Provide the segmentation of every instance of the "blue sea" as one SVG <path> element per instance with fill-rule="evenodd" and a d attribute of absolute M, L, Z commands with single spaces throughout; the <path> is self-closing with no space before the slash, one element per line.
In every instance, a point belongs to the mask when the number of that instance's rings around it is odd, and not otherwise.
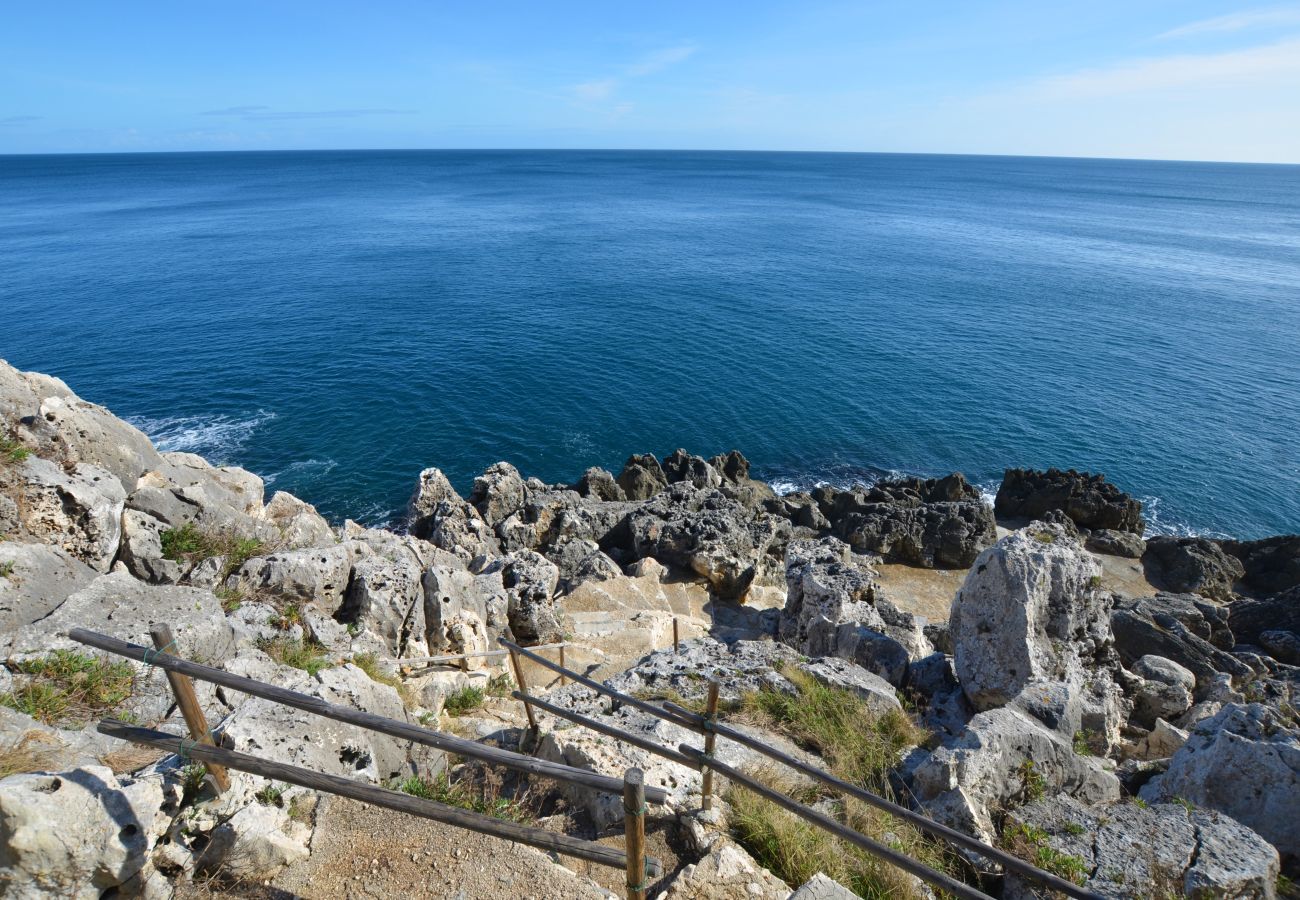
<path fill-rule="evenodd" d="M 399 516 L 421 467 L 439 465 L 466 491 L 477 471 L 502 458 L 547 481 L 570 481 L 592 464 L 617 470 L 631 452 L 743 450 L 759 475 L 783 487 L 958 470 L 992 490 L 1008 465 L 1098 470 L 1145 501 L 1154 529 L 1256 537 L 1300 528 L 1300 166 L 909 155 L 698 152 L 371 152 L 0 156 L 0 356 L 21 368 L 49 372 L 146 430 L 162 446 L 244 466 L 316 504 L 327 516 L 382 523 Z"/>

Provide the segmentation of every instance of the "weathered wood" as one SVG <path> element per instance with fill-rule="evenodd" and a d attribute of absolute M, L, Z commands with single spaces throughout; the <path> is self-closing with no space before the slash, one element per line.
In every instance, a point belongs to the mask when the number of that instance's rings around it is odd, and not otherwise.
<path fill-rule="evenodd" d="M 681 718 L 694 719 L 687 727 L 706 735 L 712 732 L 741 744 L 843 793 L 908 822 L 926 833 L 963 847 L 1066 895 L 1083 900 L 1096 900 L 1099 896 L 974 837 L 941 824 L 923 815 L 894 803 L 769 746 L 762 741 L 717 721 L 706 728 L 703 717 L 670 702 L 665 705 Z"/>
<path fill-rule="evenodd" d="M 192 743 L 170 734 L 111 720 L 99 722 L 98 731 L 102 734 L 192 758 L 207 765 L 219 765 L 306 788 L 333 794 L 546 850 L 617 868 L 626 868 L 626 854 L 608 846 L 483 815 L 342 777 L 313 771 L 209 745 Z"/>
<path fill-rule="evenodd" d="M 512 651 L 511 659 L 519 691 L 522 692 L 523 702 L 529 726 L 530 735 L 536 737 L 538 733 L 537 721 L 528 694 L 528 687 L 518 654 Z"/>
<path fill-rule="evenodd" d="M 719 684 L 715 679 L 711 679 L 708 688 L 706 711 L 706 720 L 711 724 L 716 722 L 719 698 Z M 712 769 L 707 766 L 703 769 L 702 780 L 702 809 L 707 811 L 712 809 L 713 773 Z M 712 758 L 715 750 L 716 738 L 716 733 L 710 728 L 705 737 L 704 753 L 706 758 Z"/>
<path fill-rule="evenodd" d="M 643 771 L 638 768 L 629 768 L 624 775 L 624 793 L 627 900 L 644 900 L 651 876 L 645 856 L 645 814 L 646 810 Z"/>
<path fill-rule="evenodd" d="M 166 670 L 166 676 L 180 711 L 186 723 L 192 739 L 211 746 L 215 745 L 206 717 L 198 700 L 192 681 L 186 675 Z M 156 623 L 150 627 L 150 634 L 156 650 L 162 652 L 174 646 L 174 637 L 170 626 L 164 623 Z M 230 786 L 229 775 L 220 764 L 210 764 L 205 767 L 216 794 L 224 793 Z"/>
<path fill-rule="evenodd" d="M 679 639 L 679 625 L 677 617 L 672 618 L 673 644 L 674 654 L 678 654 L 680 652 Z"/>
<path fill-rule="evenodd" d="M 703 752 L 684 744 L 678 748 L 685 754 L 694 757 L 715 768 L 734 783 L 745 787 L 799 817 L 897 867 L 964 900 L 993 900 L 989 896 L 943 873 L 933 869 L 888 846 L 859 833 L 826 815 L 802 804 L 723 763 L 703 760 Z M 629 865 L 631 851 L 629 847 Z"/>
<path fill-rule="evenodd" d="M 628 744 L 635 746 L 689 768 L 697 770 L 701 767 L 694 759 L 687 757 L 673 749 L 662 746 L 621 729 L 579 714 L 535 697 L 531 697 L 531 702 L 540 709 L 551 714 Z M 516 691 L 511 695 L 518 699 L 525 699 L 521 692 Z"/>
<path fill-rule="evenodd" d="M 401 739 L 540 776 L 580 785 L 610 794 L 622 794 L 621 780 L 479 743 L 352 708 L 332 704 L 327 701 L 165 654 L 109 636 L 78 628 L 71 631 L 68 636 L 77 642 L 141 662 L 145 661 L 167 671 L 174 671 L 236 691 Z M 660 805 L 668 801 L 668 791 L 652 787 L 647 792 L 650 801 Z"/>
<path fill-rule="evenodd" d="M 466 659 L 503 657 L 509 655 L 509 650 L 489 650 L 466 653 L 423 657 L 408 657 L 395 661 L 402 665 L 417 664 L 430 666 L 442 663 L 457 662 Z M 541 645 L 537 645 L 531 649 L 537 650 L 556 649 L 563 649 L 569 643 L 563 642 Z"/>
<path fill-rule="evenodd" d="M 566 667 L 565 656 L 565 645 L 561 644 L 559 648 L 559 664 L 562 669 Z M 559 683 L 562 688 L 567 685 L 566 677 L 562 672 L 559 677 Z"/>
<path fill-rule="evenodd" d="M 688 727 L 694 727 L 694 720 L 682 718 L 650 703 L 620 692 L 572 670 L 564 669 L 563 673 L 574 681 L 612 698 L 614 702 L 612 711 L 616 711 L 619 705 L 625 704 L 644 711 L 659 718 Z M 561 668 L 555 663 L 525 648 L 520 647 L 503 638 L 498 638 L 499 643 L 553 671 L 561 672 Z"/>

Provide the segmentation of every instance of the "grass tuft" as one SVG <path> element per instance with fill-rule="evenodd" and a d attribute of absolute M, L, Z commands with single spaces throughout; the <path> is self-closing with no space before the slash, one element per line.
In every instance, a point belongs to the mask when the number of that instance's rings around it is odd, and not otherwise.
<path fill-rule="evenodd" d="M 10 579 L 13 574 L 15 569 L 15 565 L 14 561 L 8 561 L 0 564 L 0 578 Z"/>
<path fill-rule="evenodd" d="M 130 663 L 64 650 L 57 650 L 43 658 L 11 664 L 17 672 L 31 677 L 24 685 L 0 697 L 0 703 L 48 724 L 81 724 L 92 718 L 114 712 L 131 697 L 134 685 L 135 672 Z"/>
<path fill-rule="evenodd" d="M 389 672 L 382 667 L 377 654 L 372 651 L 354 655 L 350 661 L 364 672 L 370 680 L 380 684 L 391 686 L 397 691 L 405 706 L 409 708 L 415 705 L 415 699 L 410 687 L 398 675 Z"/>
<path fill-rule="evenodd" d="M 5 747 L 0 747 L 0 780 L 14 774 L 41 771 L 57 762 L 58 746 L 54 739 L 41 732 L 29 731 Z"/>
<path fill-rule="evenodd" d="M 508 796 L 503 793 L 500 777 L 488 777 L 475 781 L 465 778 L 455 779 L 445 770 L 431 778 L 412 776 L 396 783 L 396 789 L 419 798 L 522 824 L 533 822 L 536 817 L 529 802 L 531 798 L 526 787 L 520 795 Z M 492 774 L 484 770 L 484 776 Z"/>
<path fill-rule="evenodd" d="M 24 461 L 31 455 L 31 451 L 12 438 L 6 437 L 0 437 L 0 462 L 12 464 L 18 464 Z"/>
<path fill-rule="evenodd" d="M 326 648 L 313 641 L 296 640 L 285 637 L 265 638 L 257 640 L 257 647 L 278 663 L 305 671 L 312 676 L 333 665 L 327 655 Z"/>
<path fill-rule="evenodd" d="M 210 557 L 219 556 L 225 558 L 220 580 L 224 580 L 251 558 L 258 555 L 267 549 L 261 540 L 243 536 L 228 530 L 202 530 L 190 521 L 176 528 L 168 529 L 159 533 L 164 558 L 193 564 Z"/>
<path fill-rule="evenodd" d="M 1048 845 L 1049 835 L 1044 831 L 1026 823 L 1018 823 L 1005 829 L 1001 837 L 1003 847 L 1016 856 L 1077 885 L 1084 885 L 1088 875 L 1088 867 L 1082 858 L 1058 850 Z"/>
<path fill-rule="evenodd" d="M 463 715 L 482 706 L 486 696 L 484 689 L 476 686 L 466 685 L 447 696 L 442 707 L 448 715 L 455 716 Z"/>

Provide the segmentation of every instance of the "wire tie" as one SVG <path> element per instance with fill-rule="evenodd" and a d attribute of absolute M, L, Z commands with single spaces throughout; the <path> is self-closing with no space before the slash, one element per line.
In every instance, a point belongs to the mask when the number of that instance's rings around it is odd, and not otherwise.
<path fill-rule="evenodd" d="M 156 660 L 158 656 L 164 654 L 175 646 L 175 639 L 161 648 L 146 648 L 143 655 L 142 661 L 145 665 L 153 667 L 157 664 L 152 660 Z"/>

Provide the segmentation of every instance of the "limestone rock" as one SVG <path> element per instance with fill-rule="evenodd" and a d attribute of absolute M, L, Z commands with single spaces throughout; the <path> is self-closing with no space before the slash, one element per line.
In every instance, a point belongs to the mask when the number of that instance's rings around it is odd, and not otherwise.
<path fill-rule="evenodd" d="M 819 872 L 806 882 L 789 896 L 788 900 L 854 900 L 859 896 L 824 874 Z"/>
<path fill-rule="evenodd" d="M 290 820 L 287 811 L 277 806 L 254 803 L 240 809 L 213 830 L 197 861 L 198 871 L 224 874 L 231 878 L 255 881 L 262 881 L 272 878 L 289 865 L 307 858 L 309 851 L 306 843 L 311 831 L 307 826 Z"/>
<path fill-rule="evenodd" d="M 657 458 L 652 454 L 630 456 L 616 480 L 624 492 L 627 500 L 647 500 L 666 488 L 668 483 L 666 476 Z"/>
<path fill-rule="evenodd" d="M 304 606 L 313 605 L 332 613 L 337 609 L 348 586 L 354 555 L 369 552 L 363 545 L 348 544 L 325 547 L 282 551 L 250 559 L 230 578 L 231 583 L 240 585 L 249 591 L 278 598 Z"/>
<path fill-rule="evenodd" d="M 721 487 L 723 479 L 720 473 L 701 457 L 689 455 L 684 449 L 678 449 L 663 460 L 662 467 L 665 476 L 670 484 L 684 482 L 701 489 L 713 489 Z M 744 467 L 747 471 L 747 462 Z"/>
<path fill-rule="evenodd" d="M 396 657 L 429 655 L 424 610 L 423 573 L 417 561 L 409 555 L 397 555 L 394 560 L 377 554 L 358 559 L 352 569 L 342 603 L 335 615 L 339 621 L 357 625 L 383 639 L 387 654 Z"/>
<path fill-rule="evenodd" d="M 573 486 L 573 490 L 584 497 L 591 497 L 604 501 L 623 501 L 627 499 L 623 489 L 617 482 L 611 472 L 601 468 L 593 467 L 587 469 L 579 480 Z"/>
<path fill-rule="evenodd" d="M 94 570 L 62 549 L 41 544 L 23 543 L 7 540 L 0 542 L 0 571 L 8 572 L 0 580 L 0 634 L 7 634 L 28 626 L 52 612 L 70 595 L 89 584 L 98 575 Z"/>
<path fill-rule="evenodd" d="M 508 615 L 511 630 L 519 642 L 526 644 L 555 642 L 563 638 L 560 614 L 555 598 L 559 580 L 559 569 L 543 556 L 533 551 L 523 550 L 494 560 L 482 573 L 486 575 L 499 573 L 508 598 Z"/>
<path fill-rule="evenodd" d="M 421 471 L 416 490 L 408 505 L 409 533 L 467 561 L 483 553 L 494 554 L 499 550 L 495 536 L 476 508 L 460 497 L 441 470 L 432 467 Z"/>
<path fill-rule="evenodd" d="M 41 401 L 36 415 L 56 433 L 58 441 L 66 448 L 66 462 L 83 463 L 108 472 L 130 493 L 142 473 L 158 468 L 165 463 L 144 433 L 111 414 L 107 409 L 80 399 L 59 380 L 30 372 L 27 377 Z"/>
<path fill-rule="evenodd" d="M 1133 673 L 1144 679 L 1136 691 L 1133 721 L 1144 728 L 1153 728 L 1157 719 L 1172 719 L 1187 711 L 1192 705 L 1196 679 L 1191 671 L 1171 660 L 1151 655 L 1146 655 L 1137 660 L 1132 667 Z"/>
<path fill-rule="evenodd" d="M 1156 536 L 1149 539 L 1142 560 L 1148 579 L 1163 590 L 1178 593 L 1195 593 L 1221 601 L 1227 601 L 1232 598 L 1236 582 L 1244 576 L 1244 568 L 1237 558 L 1226 553 L 1217 542 L 1204 538 L 1192 537 Z"/>
<path fill-rule="evenodd" d="M 475 575 L 463 569 L 435 565 L 426 570 L 422 578 L 422 584 L 426 641 L 431 654 L 451 654 L 475 652 L 494 648 L 489 645 L 508 628 L 509 599 L 499 572 Z M 475 669 L 483 664 L 483 660 L 470 660 L 470 666 Z"/>
<path fill-rule="evenodd" d="M 77 463 L 66 470 L 45 459 L 32 456 L 17 466 L 20 519 L 27 532 L 42 542 L 61 548 L 101 572 L 109 571 L 117 552 L 121 533 L 121 521 L 126 495 L 120 482 L 109 472 L 88 463 Z"/>
<path fill-rule="evenodd" d="M 157 781 L 144 780 L 126 786 L 107 767 L 87 767 L 54 774 L 39 773 L 14 775 L 0 782 L 0 882 L 6 886 L 6 896 L 84 898 L 93 900 L 129 882 L 145 866 L 164 796 Z"/>
<path fill-rule="evenodd" d="M 1141 504 L 1107 481 L 1105 476 L 1051 468 L 1045 471 L 1025 469 L 1007 469 L 995 499 L 995 512 L 1001 518 L 1033 520 L 1041 518 L 1053 509 L 1062 511 L 1079 526 L 1090 529 L 1108 529 L 1142 534 L 1144 525 L 1141 515 Z"/>
<path fill-rule="evenodd" d="M 745 851 L 733 842 L 724 838 L 715 842 L 703 859 L 696 863 L 685 867 L 674 879 L 662 896 L 671 900 L 786 900 L 791 896 L 789 886 L 761 866 Z"/>
<path fill-rule="evenodd" d="M 490 527 L 495 527 L 522 507 L 526 496 L 526 488 L 523 478 L 514 466 L 505 462 L 497 462 L 476 478 L 468 500 L 479 512 Z"/>
<path fill-rule="evenodd" d="M 280 532 L 282 542 L 289 547 L 315 547 L 328 546 L 335 543 L 335 536 L 327 521 L 316 511 L 315 507 L 286 492 L 277 491 L 262 511 L 262 517 Z"/>
<path fill-rule="evenodd" d="M 790 520 L 794 526 L 820 532 L 831 528 L 830 523 L 811 494 L 804 492 L 794 492 L 775 497 L 764 503 L 764 509 L 771 514 Z"/>
<path fill-rule="evenodd" d="M 830 687 L 848 691 L 863 700 L 873 713 L 880 715 L 893 711 L 901 711 L 902 707 L 894 687 L 882 677 L 848 661 L 834 657 L 824 657 L 799 666 L 801 670 L 812 676 L 819 682 Z"/>
<path fill-rule="evenodd" d="M 1097 529 L 1089 535 L 1086 542 L 1087 549 L 1096 553 L 1135 559 L 1142 557 L 1146 550 L 1146 542 L 1138 535 L 1131 532 L 1111 529 Z"/>
<path fill-rule="evenodd" d="M 1244 644 L 1262 645 L 1262 635 L 1269 631 L 1286 631 L 1300 635 L 1300 586 L 1265 599 L 1240 599 L 1227 606 L 1228 624 L 1237 642 Z"/>
<path fill-rule="evenodd" d="M 1300 586 L 1300 535 L 1292 534 L 1251 541 L 1226 540 L 1221 542 L 1222 549 L 1240 561 L 1244 570 L 1243 584 L 1253 590 L 1265 594 L 1280 593 Z"/>
<path fill-rule="evenodd" d="M 1181 798 L 1198 806 L 1221 811 L 1250 828 L 1274 845 L 1285 860 L 1300 861 L 1300 831 L 1295 826 L 1295 813 L 1300 807 L 1300 728 L 1263 704 L 1227 704 L 1218 714 L 1195 725 L 1186 743 L 1172 758 L 1167 772 L 1149 782 L 1140 792 L 1143 799 L 1152 802 Z"/>
<path fill-rule="evenodd" d="M 166 529 L 166 523 L 148 514 L 134 509 L 125 509 L 122 516 L 122 534 L 118 555 L 119 559 L 135 577 L 147 582 L 159 584 L 175 583 L 181 580 L 184 570 L 180 562 L 164 558 L 161 535 Z"/>
<path fill-rule="evenodd" d="M 1197 681 L 1197 699 L 1201 697 L 1221 672 L 1239 679 L 1252 677 L 1252 670 L 1221 647 L 1232 646 L 1232 634 L 1227 629 L 1227 611 L 1196 595 L 1159 594 L 1153 597 L 1119 600 L 1112 614 L 1111 621 L 1116 649 L 1125 665 L 1131 665 L 1144 655 L 1156 655 L 1173 661 L 1195 674 Z"/>

